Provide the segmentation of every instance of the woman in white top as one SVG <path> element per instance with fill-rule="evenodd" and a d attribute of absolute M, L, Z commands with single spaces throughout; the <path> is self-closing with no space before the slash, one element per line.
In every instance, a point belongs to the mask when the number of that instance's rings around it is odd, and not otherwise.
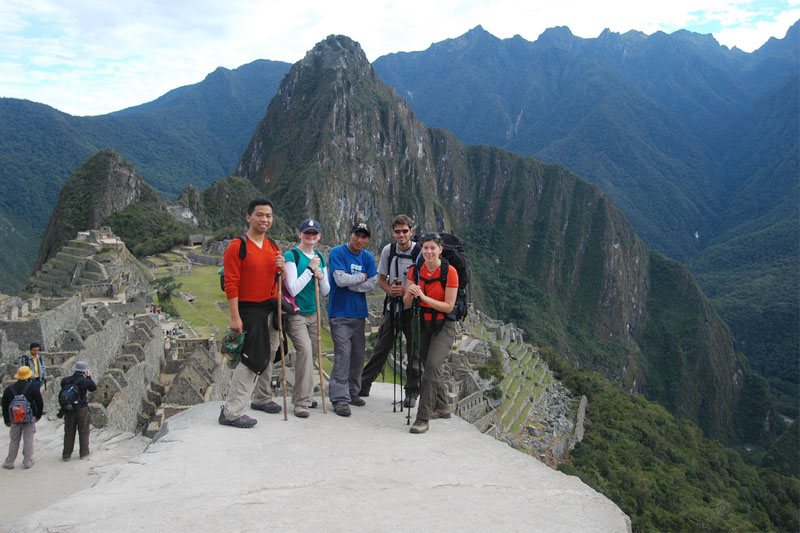
<path fill-rule="evenodd" d="M 318 336 L 316 299 L 314 277 L 319 281 L 320 296 L 328 295 L 330 289 L 325 258 L 313 249 L 321 237 L 319 223 L 313 219 L 306 219 L 300 225 L 298 233 L 300 244 L 294 248 L 285 252 L 284 279 L 285 292 L 295 299 L 295 303 L 299 310 L 296 315 L 286 315 L 286 328 L 296 350 L 295 367 L 295 381 L 292 392 L 292 400 L 295 416 L 306 419 L 309 415 L 308 408 L 317 406 L 312 397 L 314 383 L 313 368 L 313 355 L 318 352 L 317 340 Z"/>

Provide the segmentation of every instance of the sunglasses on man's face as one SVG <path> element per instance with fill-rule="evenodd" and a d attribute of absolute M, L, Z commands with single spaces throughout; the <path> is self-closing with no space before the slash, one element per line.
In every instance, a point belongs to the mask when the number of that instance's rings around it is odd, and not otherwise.
<path fill-rule="evenodd" d="M 409 232 L 411 230 L 407 229 L 395 229 L 393 230 L 395 234 L 405 234 Z"/>
<path fill-rule="evenodd" d="M 320 233 L 316 231 L 307 231 L 303 233 L 307 235 L 317 235 Z"/>

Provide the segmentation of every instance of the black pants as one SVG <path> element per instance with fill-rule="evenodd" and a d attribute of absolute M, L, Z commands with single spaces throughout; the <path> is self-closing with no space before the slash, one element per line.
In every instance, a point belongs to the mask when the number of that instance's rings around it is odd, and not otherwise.
<path fill-rule="evenodd" d="M 393 348 L 395 338 L 393 328 L 391 313 L 387 312 L 383 315 L 371 357 L 362 372 L 361 385 L 362 390 L 368 389 L 384 368 L 387 360 Z M 420 366 L 418 358 L 409 355 L 412 336 L 411 321 L 413 314 L 413 310 L 409 308 L 402 311 L 401 316 L 403 336 L 405 337 L 405 352 L 411 363 L 407 365 L 406 395 L 419 396 L 420 380 Z"/>
<path fill-rule="evenodd" d="M 64 419 L 64 445 L 62 455 L 63 458 L 69 458 L 73 452 L 76 429 L 79 435 L 79 454 L 82 459 L 90 453 L 89 446 L 90 420 L 88 406 L 79 406 L 72 411 L 65 412 Z"/>

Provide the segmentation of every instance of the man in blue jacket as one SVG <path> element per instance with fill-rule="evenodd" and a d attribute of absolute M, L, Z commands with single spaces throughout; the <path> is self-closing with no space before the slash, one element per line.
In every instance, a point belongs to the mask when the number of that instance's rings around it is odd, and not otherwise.
<path fill-rule="evenodd" d="M 377 273 L 374 256 L 364 248 L 369 242 L 371 234 L 366 222 L 356 223 L 351 230 L 348 243 L 334 247 L 329 254 L 329 323 L 334 346 L 334 363 L 329 382 L 329 395 L 335 414 L 348 417 L 351 413 L 349 405 L 363 406 L 366 402 L 357 395 L 361 388 L 361 376 L 365 355 L 365 328 L 368 311 L 366 296 L 377 284 Z"/>

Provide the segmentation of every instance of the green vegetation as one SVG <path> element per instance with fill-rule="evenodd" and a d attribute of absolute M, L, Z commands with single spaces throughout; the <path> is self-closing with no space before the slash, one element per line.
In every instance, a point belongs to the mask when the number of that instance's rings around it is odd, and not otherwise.
<path fill-rule="evenodd" d="M 177 245 L 185 243 L 193 229 L 189 226 L 178 222 L 174 219 L 158 204 L 141 202 L 133 204 L 114 214 L 105 222 L 111 227 L 115 234 L 123 240 L 130 251 L 137 257 L 142 257 L 168 251 Z"/>
<path fill-rule="evenodd" d="M 478 367 L 479 376 L 484 379 L 488 379 L 490 377 L 494 377 L 494 383 L 498 383 L 502 382 L 504 378 L 503 365 L 504 359 L 498 347 L 494 344 L 490 344 L 490 359 L 488 365 Z"/>
<path fill-rule="evenodd" d="M 587 395 L 588 403 L 586 432 L 582 442 L 577 445 L 560 469 L 566 473 L 579 476 L 582 480 L 611 499 L 632 518 L 633 531 L 797 531 L 800 526 L 800 480 L 748 466 L 738 454 L 703 436 L 701 430 L 690 421 L 672 416 L 661 406 L 642 397 L 626 393 L 617 384 L 608 382 L 596 373 L 577 370 L 556 358 L 548 361 L 555 375 L 576 395 Z"/>
<path fill-rule="evenodd" d="M 171 276 L 161 278 L 157 278 L 154 280 L 155 290 L 159 307 L 166 313 L 172 315 L 176 314 L 172 299 L 172 295 L 177 289 L 181 288 L 182 284 L 175 281 L 175 279 Z"/>

